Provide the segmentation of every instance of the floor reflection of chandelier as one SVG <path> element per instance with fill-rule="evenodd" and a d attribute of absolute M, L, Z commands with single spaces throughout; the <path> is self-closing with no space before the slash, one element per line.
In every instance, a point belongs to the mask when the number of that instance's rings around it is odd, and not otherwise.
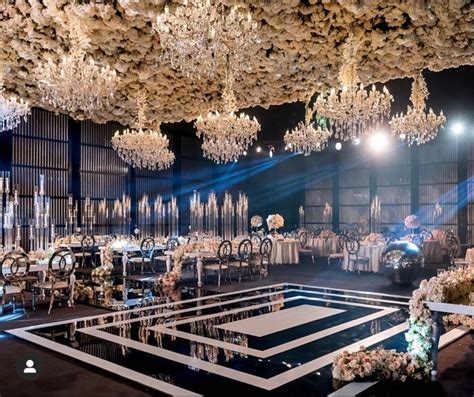
<path fill-rule="evenodd" d="M 421 145 L 437 137 L 439 127 L 443 127 L 446 122 L 446 118 L 441 111 L 438 117 L 431 108 L 426 113 L 426 100 L 429 94 L 426 83 L 421 73 L 414 78 L 412 85 L 410 100 L 413 106 L 408 106 L 406 114 L 401 113 L 400 115 L 396 114 L 390 121 L 391 130 L 393 135 L 397 136 L 400 140 L 405 141 L 410 145 L 414 144 Z"/>
<path fill-rule="evenodd" d="M 87 117 L 108 104 L 114 93 L 117 82 L 116 72 L 108 66 L 99 66 L 94 60 L 86 54 L 85 49 L 89 45 L 89 40 L 80 28 L 80 22 L 70 22 L 70 49 L 62 55 L 58 62 L 50 58 L 44 63 L 38 64 L 35 71 L 35 77 L 43 96 L 43 100 L 55 108 L 64 110 L 70 113 L 82 112 Z M 67 14 L 68 21 L 72 21 L 73 16 L 70 9 Z"/>
<path fill-rule="evenodd" d="M 308 157 L 313 151 L 319 152 L 327 147 L 328 141 L 332 133 L 325 127 L 318 126 L 313 122 L 311 122 L 313 114 L 309 106 L 309 100 L 305 107 L 305 122 L 300 122 L 297 127 L 290 131 L 286 131 L 284 138 L 285 147 L 296 153 L 301 153 Z"/>
<path fill-rule="evenodd" d="M 21 99 L 19 100 L 12 96 L 8 98 L 5 94 L 5 91 L 3 79 L 3 74 L 0 70 L 0 132 L 13 129 L 18 126 L 22 119 L 26 121 L 28 116 L 31 112 L 29 104 Z"/>
<path fill-rule="evenodd" d="M 121 159 L 135 168 L 144 168 L 152 170 L 162 170 L 170 167 L 173 163 L 175 159 L 175 155 L 169 148 L 169 141 L 167 137 L 161 133 L 160 128 L 152 129 L 144 129 L 146 108 L 144 95 L 140 94 L 139 100 L 138 123 L 138 129 L 127 129 L 123 131 L 117 131 L 112 139 L 112 146 Z"/>
<path fill-rule="evenodd" d="M 257 139 L 257 134 L 260 130 L 261 126 L 255 117 L 252 119 L 244 113 L 236 114 L 237 107 L 233 89 L 233 78 L 230 72 L 226 80 L 226 86 L 223 94 L 224 106 L 224 111 L 221 113 L 217 111 L 208 113 L 205 117 L 199 116 L 195 123 L 197 131 L 197 136 L 203 138 L 203 142 L 202 147 L 205 157 L 219 163 L 226 163 L 237 160 L 249 147 L 253 141 Z"/>
<path fill-rule="evenodd" d="M 343 58 L 343 63 L 338 77 L 342 87 L 338 92 L 333 88 L 328 96 L 319 95 L 317 99 L 314 107 L 319 116 L 325 116 L 329 121 L 329 125 L 334 134 L 335 139 L 357 141 L 369 133 L 389 115 L 393 98 L 386 88 L 384 87 L 382 92 L 376 90 L 374 85 L 371 90 L 367 91 L 361 83 L 357 71 L 356 59 L 357 49 L 351 34 L 344 45 Z"/>
<path fill-rule="evenodd" d="M 192 78 L 212 77 L 218 69 L 225 66 L 230 56 L 235 67 L 235 72 L 249 69 L 250 64 L 246 59 L 250 47 L 257 42 L 257 23 L 251 19 L 250 14 L 244 14 L 235 5 L 228 10 L 219 0 L 212 6 L 210 0 L 189 0 L 183 5 L 177 5 L 172 13 L 167 5 L 163 14 L 158 15 L 153 29 L 159 33 L 163 59 L 169 60 L 173 68 Z"/>

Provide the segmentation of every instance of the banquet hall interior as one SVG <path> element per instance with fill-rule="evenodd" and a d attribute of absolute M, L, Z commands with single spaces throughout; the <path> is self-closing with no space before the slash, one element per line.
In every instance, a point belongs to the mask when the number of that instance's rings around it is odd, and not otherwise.
<path fill-rule="evenodd" d="M 0 367 L 3 374 L 0 396 L 211 396 L 234 395 L 281 396 L 398 396 L 403 395 L 474 396 L 474 3 L 465 0 L 6 0 L 0 2 Z"/>

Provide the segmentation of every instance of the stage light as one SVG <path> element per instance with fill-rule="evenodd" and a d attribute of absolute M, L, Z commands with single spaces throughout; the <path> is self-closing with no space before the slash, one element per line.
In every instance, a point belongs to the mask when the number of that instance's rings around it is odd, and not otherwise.
<path fill-rule="evenodd" d="M 452 132 L 456 135 L 461 135 L 464 131 L 464 125 L 460 122 L 455 122 L 452 126 L 451 128 Z"/>
<path fill-rule="evenodd" d="M 340 151 L 342 148 L 342 144 L 341 142 L 337 142 L 335 145 L 335 149 L 338 151 Z"/>
<path fill-rule="evenodd" d="M 379 131 L 378 131 L 369 136 L 369 146 L 372 151 L 376 153 L 380 153 L 384 152 L 387 148 L 389 144 L 389 139 L 386 133 Z"/>
<path fill-rule="evenodd" d="M 269 151 L 269 157 L 272 158 L 274 154 L 274 147 L 271 147 Z"/>
<path fill-rule="evenodd" d="M 259 146 L 257 146 L 256 151 L 258 153 L 260 153 L 262 150 L 263 149 Z"/>
<path fill-rule="evenodd" d="M 356 138 L 353 140 L 353 144 L 355 145 L 359 145 L 360 143 L 360 138 Z"/>

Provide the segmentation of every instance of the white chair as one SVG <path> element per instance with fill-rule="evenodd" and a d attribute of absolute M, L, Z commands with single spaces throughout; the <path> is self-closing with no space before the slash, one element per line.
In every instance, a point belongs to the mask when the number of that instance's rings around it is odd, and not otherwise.
<path fill-rule="evenodd" d="M 329 269 L 330 264 L 332 260 L 336 260 L 337 258 L 339 268 L 344 258 L 345 234 L 340 234 L 338 237 L 338 243 L 337 247 L 339 252 L 333 253 L 329 253 L 328 258 L 328 263 L 327 268 Z M 330 252 L 329 249 L 328 252 Z"/>
<path fill-rule="evenodd" d="M 145 265 L 149 266 L 152 272 L 155 273 L 155 270 L 153 266 L 153 257 L 155 249 L 155 243 L 153 238 L 148 237 L 143 239 L 140 245 L 140 253 L 141 255 L 137 257 L 133 257 L 128 260 L 128 263 L 134 265 L 134 267 L 139 264 L 141 267 L 141 275 L 143 275 Z"/>
<path fill-rule="evenodd" d="M 307 256 L 311 256 L 313 266 L 315 262 L 314 257 L 314 253 L 312 248 L 308 248 L 307 245 L 308 239 L 308 235 L 306 232 L 302 232 L 298 237 L 298 239 L 300 243 L 299 255 Z"/>
<path fill-rule="evenodd" d="M 217 284 L 219 288 L 220 286 L 222 272 L 226 275 L 229 282 L 231 282 L 229 274 L 229 261 L 231 257 L 232 253 L 232 245 L 229 240 L 225 240 L 220 243 L 217 251 L 218 263 L 203 263 L 203 269 L 206 275 L 208 270 L 214 272 L 217 278 Z"/>
<path fill-rule="evenodd" d="M 241 282 L 243 271 L 245 268 L 249 276 L 250 280 L 252 279 L 251 268 L 251 258 L 253 250 L 252 243 L 250 239 L 245 239 L 240 242 L 238 247 L 238 251 L 236 260 L 229 261 L 228 266 L 231 268 L 238 269 L 239 273 L 239 283 Z"/>

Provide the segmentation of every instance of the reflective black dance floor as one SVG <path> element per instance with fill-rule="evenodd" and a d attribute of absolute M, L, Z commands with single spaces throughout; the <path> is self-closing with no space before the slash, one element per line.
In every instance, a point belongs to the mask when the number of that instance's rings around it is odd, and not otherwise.
<path fill-rule="evenodd" d="M 16 336 L 167 394 L 180 395 L 266 395 L 290 395 L 326 396 L 334 390 L 331 377 L 331 365 L 334 355 L 343 350 L 357 350 L 361 345 L 371 348 L 380 346 L 405 350 L 404 332 L 407 328 L 408 298 L 402 296 L 283 284 L 206 296 L 174 302 L 172 297 L 164 298 L 161 303 L 119 312 L 9 331 Z"/>

